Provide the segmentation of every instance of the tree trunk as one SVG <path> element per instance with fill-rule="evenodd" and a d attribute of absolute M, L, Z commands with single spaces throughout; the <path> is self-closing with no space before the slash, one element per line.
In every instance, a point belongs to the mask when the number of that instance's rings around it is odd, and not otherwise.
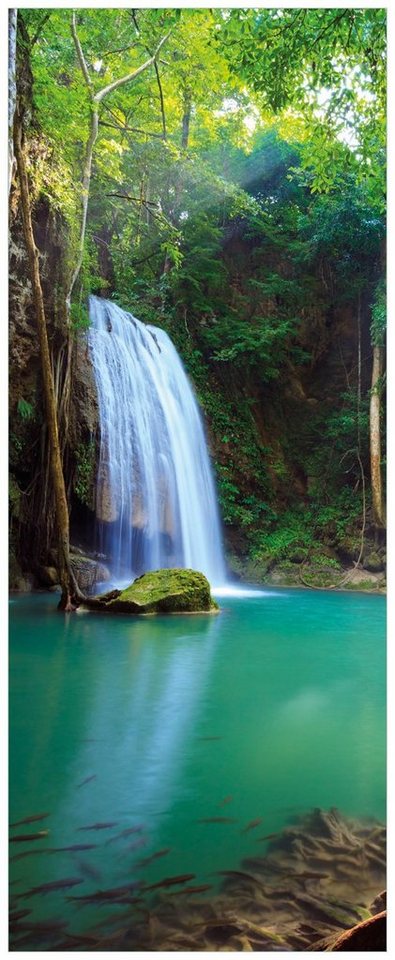
<path fill-rule="evenodd" d="M 22 141 L 22 127 L 20 118 L 16 116 L 14 127 L 14 147 L 20 186 L 22 217 L 26 245 L 29 259 L 40 353 L 45 408 L 49 439 L 50 461 L 50 472 L 54 493 L 56 515 L 58 570 L 62 593 L 59 608 L 68 611 L 74 610 L 82 598 L 70 565 L 69 550 L 69 515 L 64 480 L 58 430 L 55 392 L 49 350 L 44 302 L 39 267 L 39 254 L 35 243 L 32 224 L 30 193 L 26 167 L 25 151 Z"/>
<path fill-rule="evenodd" d="M 91 107 L 91 119 L 90 134 L 87 142 L 82 181 L 82 210 L 78 257 L 71 281 L 70 286 L 66 300 L 67 310 L 70 311 L 71 298 L 76 281 L 79 275 L 83 259 L 88 206 L 92 164 L 93 150 L 98 134 L 98 103 L 93 101 Z"/>
<path fill-rule="evenodd" d="M 8 192 L 10 192 L 14 166 L 13 131 L 13 125 L 16 102 L 16 43 L 17 21 L 17 9 L 9 9 L 9 32 L 8 37 L 9 41 L 8 78 L 8 173 Z"/>
<path fill-rule="evenodd" d="M 181 149 L 185 151 L 188 147 L 190 126 L 191 110 L 191 99 L 187 94 L 184 98 L 184 105 L 182 121 L 182 128 Z"/>
<path fill-rule="evenodd" d="M 181 132 L 181 149 L 184 154 L 187 150 L 189 141 L 190 123 L 192 105 L 191 96 L 185 92 L 183 100 L 183 110 Z M 175 183 L 175 197 L 173 207 L 173 222 L 177 220 L 180 212 L 179 208 L 183 189 L 183 179 L 182 172 L 180 172 Z M 166 251 L 162 275 L 168 274 L 171 269 L 171 259 Z"/>
<path fill-rule="evenodd" d="M 153 55 L 146 61 L 132 72 L 116 80 L 94 93 L 89 71 L 77 33 L 75 12 L 73 12 L 71 22 L 71 30 L 78 60 L 91 99 L 91 121 L 89 138 L 87 142 L 82 180 L 82 211 L 78 257 L 77 262 L 71 279 L 69 291 L 66 300 L 67 310 L 69 314 L 73 290 L 81 269 L 83 258 L 91 178 L 93 151 L 98 133 L 100 103 L 111 93 L 125 84 L 135 81 L 139 76 L 155 63 L 160 50 L 170 35 L 170 31 L 160 40 Z"/>
<path fill-rule="evenodd" d="M 383 370 L 383 348 L 378 345 L 373 345 L 373 357 L 372 378 L 370 400 L 370 444 L 371 478 L 374 524 L 378 527 L 385 527 L 382 487 L 381 468 L 380 414 L 381 410 L 380 389 L 380 380 Z"/>

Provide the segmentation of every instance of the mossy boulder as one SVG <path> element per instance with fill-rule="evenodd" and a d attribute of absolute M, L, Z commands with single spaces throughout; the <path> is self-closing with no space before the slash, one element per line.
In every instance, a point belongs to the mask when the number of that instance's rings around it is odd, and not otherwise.
<path fill-rule="evenodd" d="M 114 590 L 100 596 L 89 598 L 82 606 L 87 609 L 102 610 L 113 613 L 144 614 L 217 612 L 219 608 L 211 596 L 210 585 L 207 579 L 202 573 L 189 569 L 172 568 L 159 570 L 145 573 L 124 590 Z"/>

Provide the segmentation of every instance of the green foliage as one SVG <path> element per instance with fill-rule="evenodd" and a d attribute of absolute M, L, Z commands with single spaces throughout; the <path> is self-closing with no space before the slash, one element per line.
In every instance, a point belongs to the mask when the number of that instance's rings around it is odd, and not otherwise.
<path fill-rule="evenodd" d="M 33 419 L 34 415 L 34 406 L 29 402 L 22 398 L 19 398 L 17 405 L 17 410 L 18 414 L 21 418 L 23 420 L 27 421 Z"/>
<path fill-rule="evenodd" d="M 72 326 L 74 331 L 85 330 L 89 327 L 89 314 L 86 306 L 81 304 L 73 303 L 70 309 L 70 315 Z"/>
<path fill-rule="evenodd" d="M 254 560 L 261 560 L 269 556 L 274 561 L 293 558 L 295 554 L 302 559 L 307 558 L 314 544 L 314 539 L 312 525 L 312 513 L 308 511 L 304 513 L 286 511 L 273 528 L 263 532 L 255 538 L 255 542 L 251 554 Z"/>
<path fill-rule="evenodd" d="M 171 32 L 157 66 L 110 94 L 101 105 L 98 138 L 95 145 L 83 267 L 70 313 L 75 331 L 88 327 L 87 298 L 92 291 L 112 298 L 145 322 L 163 326 L 173 338 L 196 388 L 206 421 L 224 521 L 233 533 L 240 530 L 252 558 L 298 563 L 313 555 L 317 565 L 337 562 L 317 550 L 317 543 L 333 543 L 356 534 L 361 518 L 361 479 L 357 448 L 367 477 L 369 470 L 368 430 L 370 304 L 372 343 L 383 344 L 385 324 L 385 293 L 382 279 L 384 138 L 384 53 L 385 11 L 377 9 L 120 9 L 78 9 L 77 27 L 94 91 L 140 67 L 161 37 Z M 36 131 L 31 170 L 35 196 L 45 195 L 67 224 L 67 267 L 70 275 L 76 259 L 80 221 L 81 174 L 89 127 L 90 102 L 70 33 L 71 10 L 21 10 L 31 39 Z M 77 448 L 76 496 L 89 504 L 95 447 L 82 444 Z M 359 386 L 355 351 L 358 304 L 361 308 L 362 382 Z M 350 351 L 344 358 L 336 341 L 340 311 L 347 332 L 343 340 Z M 325 394 L 320 381 L 323 374 L 330 386 Z M 28 421 L 28 411 L 18 409 L 19 419 Z M 16 431 L 14 456 L 22 441 Z"/>
<path fill-rule="evenodd" d="M 231 10 L 225 18 L 218 12 L 216 43 L 228 59 L 230 69 L 243 77 L 248 85 L 260 96 L 263 109 L 275 112 L 289 122 L 289 116 L 303 116 L 306 148 L 302 165 L 313 174 L 312 190 L 327 192 L 342 176 L 345 168 L 352 169 L 359 180 L 364 180 L 382 211 L 385 182 L 383 158 L 385 150 L 386 40 L 386 11 L 382 9 L 251 9 Z"/>
<path fill-rule="evenodd" d="M 77 447 L 75 452 L 76 456 L 76 471 L 74 481 L 74 490 L 81 503 L 91 507 L 92 505 L 92 488 L 94 479 L 96 446 L 93 439 L 85 443 L 80 442 Z"/>

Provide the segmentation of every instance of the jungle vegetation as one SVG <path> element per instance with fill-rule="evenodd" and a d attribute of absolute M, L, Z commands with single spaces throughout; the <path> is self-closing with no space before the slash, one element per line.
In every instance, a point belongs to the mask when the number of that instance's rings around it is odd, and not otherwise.
<path fill-rule="evenodd" d="M 92 292 L 114 300 L 143 320 L 165 327 L 181 353 L 204 410 L 229 550 L 240 562 L 305 561 L 310 557 L 336 565 L 343 556 L 360 565 L 366 553 L 381 547 L 385 522 L 383 493 L 385 286 L 385 10 L 372 8 L 310 9 L 19 9 L 10 20 L 10 128 L 15 149 L 10 154 L 11 316 L 26 316 L 39 333 L 40 377 L 14 375 L 10 403 L 12 546 L 19 563 L 29 565 L 28 541 L 43 558 L 55 547 L 66 609 L 78 602 L 78 587 L 69 564 L 70 517 L 90 501 L 92 439 L 73 434 L 73 352 L 88 327 L 87 297 Z"/>

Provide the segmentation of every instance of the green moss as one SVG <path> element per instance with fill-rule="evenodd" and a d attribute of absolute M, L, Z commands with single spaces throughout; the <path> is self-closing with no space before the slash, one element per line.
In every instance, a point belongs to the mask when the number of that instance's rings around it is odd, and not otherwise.
<path fill-rule="evenodd" d="M 302 582 L 313 587 L 320 587 L 324 588 L 329 587 L 335 587 L 339 585 L 342 577 L 342 571 L 337 572 L 326 570 L 318 570 L 310 569 L 304 574 Z"/>
<path fill-rule="evenodd" d="M 369 591 L 378 589 L 379 585 L 376 580 L 367 579 L 354 582 L 352 581 L 348 581 L 343 585 L 343 589 L 358 591 L 368 590 Z"/>
<path fill-rule="evenodd" d="M 208 580 L 202 573 L 188 569 L 182 569 L 173 568 L 149 572 L 144 574 L 123 591 L 113 591 L 88 601 L 84 606 L 94 609 L 103 609 L 110 612 L 139 614 L 212 612 L 219 609 L 217 603 L 212 599 Z"/>

